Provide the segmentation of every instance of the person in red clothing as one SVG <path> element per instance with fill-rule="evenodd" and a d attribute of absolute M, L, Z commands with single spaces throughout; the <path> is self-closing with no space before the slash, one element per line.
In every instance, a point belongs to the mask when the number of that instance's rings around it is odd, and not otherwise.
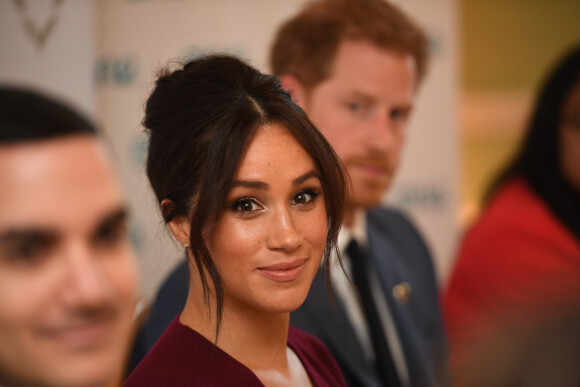
<path fill-rule="evenodd" d="M 512 350 L 518 353 L 517 341 L 508 338 L 520 336 L 518 331 L 542 332 L 541 327 L 554 325 L 556 321 L 580 310 L 580 45 L 567 54 L 548 77 L 540 93 L 521 148 L 513 162 L 506 167 L 489 191 L 487 205 L 478 221 L 464 238 L 444 298 L 444 316 L 450 344 L 451 363 L 458 385 L 470 384 L 471 377 L 481 369 L 483 359 L 497 358 Z M 545 363 L 543 368 L 523 367 L 529 375 L 538 375 L 549 366 Z M 554 361 L 564 364 L 557 356 Z"/>
<path fill-rule="evenodd" d="M 150 135 L 147 173 L 170 231 L 187 253 L 190 272 L 189 294 L 184 308 L 125 382 L 126 386 L 332 386 L 346 386 L 338 365 L 321 342 L 312 336 L 289 326 L 290 314 L 303 303 L 323 260 L 328 275 L 328 258 L 336 246 L 346 193 L 346 179 L 340 162 L 329 144 L 282 88 L 277 77 L 262 74 L 237 58 L 222 54 L 193 59 L 177 71 L 162 73 L 147 103 L 144 124 Z"/>

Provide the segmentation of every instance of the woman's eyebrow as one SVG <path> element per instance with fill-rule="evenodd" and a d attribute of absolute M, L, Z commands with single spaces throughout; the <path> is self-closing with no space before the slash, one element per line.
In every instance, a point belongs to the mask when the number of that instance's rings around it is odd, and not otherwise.
<path fill-rule="evenodd" d="M 259 181 L 238 180 L 237 180 L 233 182 L 232 187 L 241 187 L 254 188 L 258 189 L 265 190 L 269 189 L 269 185 L 267 183 Z"/>
<path fill-rule="evenodd" d="M 320 180 L 320 177 L 317 171 L 313 170 L 311 171 L 306 173 L 294 179 L 292 183 L 294 184 L 292 185 L 297 185 L 302 183 L 307 180 L 313 177 L 314 177 Z"/>
<path fill-rule="evenodd" d="M 270 186 L 267 183 L 259 181 L 243 180 L 237 180 L 232 183 L 232 187 L 243 187 L 259 189 L 264 190 L 268 190 Z M 314 170 L 312 170 L 292 180 L 292 184 L 296 185 L 300 184 L 309 179 L 313 177 L 320 179 L 318 172 Z"/>

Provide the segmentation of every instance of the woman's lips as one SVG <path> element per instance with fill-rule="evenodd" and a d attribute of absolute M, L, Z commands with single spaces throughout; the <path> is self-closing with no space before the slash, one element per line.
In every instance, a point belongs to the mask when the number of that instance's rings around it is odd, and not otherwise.
<path fill-rule="evenodd" d="M 259 272 L 266 277 L 274 281 L 281 282 L 286 282 L 293 281 L 300 277 L 306 266 L 307 259 L 300 259 L 291 262 L 283 263 L 276 264 L 258 268 Z"/>

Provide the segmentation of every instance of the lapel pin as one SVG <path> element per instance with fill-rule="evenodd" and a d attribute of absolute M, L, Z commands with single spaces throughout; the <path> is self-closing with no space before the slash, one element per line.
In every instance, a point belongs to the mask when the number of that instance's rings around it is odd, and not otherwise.
<path fill-rule="evenodd" d="M 402 282 L 393 287 L 393 295 L 394 297 L 398 302 L 402 304 L 406 304 L 410 301 L 411 297 L 412 288 L 410 283 L 406 282 Z"/>

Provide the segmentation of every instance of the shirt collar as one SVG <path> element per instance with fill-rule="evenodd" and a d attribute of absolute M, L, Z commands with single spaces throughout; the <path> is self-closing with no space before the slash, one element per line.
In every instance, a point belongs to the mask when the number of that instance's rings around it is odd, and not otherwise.
<path fill-rule="evenodd" d="M 342 226 L 338 236 L 338 247 L 342 254 L 344 254 L 347 247 L 351 240 L 354 238 L 361 247 L 366 247 L 368 243 L 367 239 L 366 226 L 366 210 L 360 209 L 355 212 L 353 225 L 350 227 Z"/>

